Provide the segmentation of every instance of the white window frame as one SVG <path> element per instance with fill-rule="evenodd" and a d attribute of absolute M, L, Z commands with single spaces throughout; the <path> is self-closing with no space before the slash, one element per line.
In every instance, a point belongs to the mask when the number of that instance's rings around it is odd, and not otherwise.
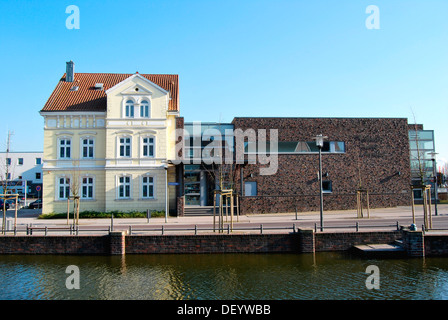
<path fill-rule="evenodd" d="M 146 135 L 141 137 L 141 157 L 146 158 L 155 158 L 156 154 L 156 137 L 153 135 Z M 151 155 L 149 155 L 150 146 L 152 145 L 153 149 L 153 154 Z M 147 151 L 149 153 L 145 155 L 145 147 L 147 147 Z M 149 139 L 153 139 L 153 142 L 151 143 L 150 144 Z M 148 142 L 146 143 L 145 144 L 145 139 L 148 139 Z"/>
<path fill-rule="evenodd" d="M 80 149 L 80 154 L 82 159 L 94 159 L 95 157 L 95 144 L 96 142 L 94 138 L 89 136 L 83 136 L 85 137 L 81 137 L 80 141 L 81 151 Z M 89 150 L 91 147 L 92 155 L 93 156 L 84 156 L 84 149 L 87 148 L 88 153 L 90 153 Z M 93 142 L 92 145 L 88 144 L 86 145 L 84 144 L 85 140 L 91 141 Z"/>
<path fill-rule="evenodd" d="M 151 118 L 151 103 L 150 99 L 144 98 L 143 98 L 140 103 L 140 110 L 139 115 L 140 113 L 140 118 Z M 144 109 L 148 108 L 147 109 L 147 110 Z"/>
<path fill-rule="evenodd" d="M 58 152 L 57 158 L 60 159 L 72 159 L 72 139 L 69 137 L 62 137 L 58 138 L 58 148 L 57 152 Z M 62 157 L 61 155 L 61 149 L 64 148 L 64 153 Z M 69 155 L 67 158 L 67 148 L 69 151 Z M 68 141 L 70 142 L 68 146 L 66 143 Z M 62 145 L 62 141 L 64 141 L 64 145 Z"/>
<path fill-rule="evenodd" d="M 124 106 L 124 110 L 123 117 L 126 118 L 134 118 L 135 116 L 135 106 L 136 104 L 134 100 L 130 98 L 126 98 L 125 101 Z"/>
<path fill-rule="evenodd" d="M 67 200 L 70 196 L 72 193 L 71 187 L 70 185 L 71 181 L 71 177 L 69 176 L 64 176 L 66 175 L 62 176 L 58 176 L 57 179 L 57 190 L 56 194 L 57 200 Z M 64 188 L 63 191 L 63 197 L 61 197 L 61 187 Z M 61 180 L 64 179 L 64 181 L 61 185 Z M 67 187 L 68 189 L 68 195 L 67 192 Z"/>
<path fill-rule="evenodd" d="M 141 199 L 142 199 L 146 200 L 151 199 L 151 200 L 156 199 L 156 176 L 152 174 L 146 174 L 141 176 L 140 186 L 140 193 Z M 153 194 L 152 196 L 146 195 L 144 193 L 144 189 L 145 185 L 148 189 L 151 185 L 153 190 Z M 152 178 L 152 182 L 146 181 L 148 182 L 143 181 L 146 179 L 144 178 Z"/>
<path fill-rule="evenodd" d="M 116 177 L 116 181 L 117 189 L 116 187 L 117 192 L 116 197 L 117 200 L 128 200 L 132 199 L 132 175 L 122 174 L 124 175 L 117 175 Z M 125 193 L 126 193 L 126 185 L 130 186 L 129 187 L 129 193 L 128 197 Z M 120 193 L 122 187 L 124 188 L 123 191 L 123 196 L 120 195 L 121 191 Z M 129 182 L 127 183 L 125 179 L 129 177 Z M 123 182 L 119 181 L 123 178 Z"/>
<path fill-rule="evenodd" d="M 85 175 L 80 177 L 81 181 L 80 188 L 81 188 L 80 193 L 80 198 L 83 200 L 94 200 L 95 198 L 95 177 L 91 175 Z M 89 188 L 91 188 L 91 196 L 84 196 L 84 187 Z M 87 183 L 84 182 L 84 179 L 91 179 L 91 182 L 87 181 Z"/>
<path fill-rule="evenodd" d="M 117 157 L 120 158 L 132 158 L 132 136 L 128 135 L 117 136 Z M 125 142 L 122 145 L 121 139 L 129 139 L 129 143 Z M 129 155 L 126 155 L 126 146 L 129 145 Z M 124 155 L 121 154 L 121 149 L 123 145 Z"/>

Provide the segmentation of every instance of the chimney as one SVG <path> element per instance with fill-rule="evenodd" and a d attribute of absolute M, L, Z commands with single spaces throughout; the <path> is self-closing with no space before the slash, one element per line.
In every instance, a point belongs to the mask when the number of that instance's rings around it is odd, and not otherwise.
<path fill-rule="evenodd" d="M 74 62 L 72 61 L 68 61 L 70 62 L 66 62 L 66 82 L 73 82 L 74 80 Z"/>

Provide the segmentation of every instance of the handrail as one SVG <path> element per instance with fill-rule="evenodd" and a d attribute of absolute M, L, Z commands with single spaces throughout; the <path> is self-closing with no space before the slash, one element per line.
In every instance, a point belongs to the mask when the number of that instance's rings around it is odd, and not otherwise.
<path fill-rule="evenodd" d="M 141 228 L 131 225 L 123 225 L 119 228 L 111 226 L 104 228 L 80 228 L 80 226 L 75 225 L 71 225 L 67 227 L 32 226 L 26 225 L 26 235 L 33 235 L 33 231 L 38 232 L 42 232 L 46 235 L 52 232 L 66 232 L 71 235 L 78 235 L 81 233 L 103 232 L 108 233 L 114 230 L 126 231 L 129 236 L 136 233 L 159 233 L 164 236 L 167 232 L 192 232 L 195 236 L 200 232 L 205 232 L 224 233 L 231 234 L 232 232 L 251 231 L 255 231 L 259 230 L 259 234 L 263 234 L 266 230 L 290 230 L 294 233 L 299 231 L 295 223 L 291 226 L 277 227 L 270 227 L 262 224 L 248 227 L 242 227 L 240 226 L 232 228 L 230 224 L 227 224 L 225 228 L 218 229 L 211 227 L 200 227 L 196 224 L 194 227 L 176 228 L 168 228 L 164 226 L 158 227 Z M 390 228 L 392 227 L 398 231 L 401 229 L 398 220 L 395 224 L 377 225 L 361 225 L 357 222 L 353 225 L 324 226 L 324 229 L 354 229 L 358 232 L 362 228 Z M 314 229 L 317 234 L 318 228 L 317 222 L 315 223 Z M 20 230 L 14 230 L 15 235 Z"/>
<path fill-rule="evenodd" d="M 329 226 L 322 226 L 322 230 L 326 229 L 324 228 L 331 229 L 350 229 L 354 228 L 358 232 L 360 228 L 386 228 L 395 227 L 398 232 L 400 230 L 400 226 L 398 221 L 397 220 L 395 224 L 383 225 L 363 225 L 361 226 L 357 221 L 355 225 L 349 225 Z M 315 232 L 319 231 L 318 230 L 317 224 L 316 222 L 314 228 Z"/>

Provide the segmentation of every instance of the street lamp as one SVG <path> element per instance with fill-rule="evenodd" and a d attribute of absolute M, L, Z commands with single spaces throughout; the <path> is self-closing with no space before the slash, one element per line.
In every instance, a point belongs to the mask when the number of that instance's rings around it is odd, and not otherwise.
<path fill-rule="evenodd" d="M 438 198 L 437 179 L 436 160 L 436 155 L 439 153 L 434 152 L 430 152 L 428 153 L 431 157 L 431 158 L 433 165 L 434 184 L 434 190 L 435 195 L 434 197 L 435 209 L 435 213 L 436 217 L 438 215 L 437 204 Z"/>
<path fill-rule="evenodd" d="M 322 171 L 322 149 L 324 145 L 324 139 L 327 139 L 328 137 L 321 134 L 319 135 L 318 135 L 314 138 L 317 146 L 319 150 L 319 174 L 320 194 L 320 230 L 323 231 L 323 192 Z"/>

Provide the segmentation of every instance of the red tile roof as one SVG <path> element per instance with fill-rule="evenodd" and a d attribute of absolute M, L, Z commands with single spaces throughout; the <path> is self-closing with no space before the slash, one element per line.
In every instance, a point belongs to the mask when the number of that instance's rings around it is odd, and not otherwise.
<path fill-rule="evenodd" d="M 105 112 L 107 108 L 107 100 L 105 91 L 133 75 L 133 74 L 94 73 L 93 73 L 75 73 L 74 82 L 66 82 L 64 74 L 41 111 L 45 112 L 60 111 L 100 111 Z M 169 111 L 179 111 L 178 82 L 178 75 L 164 74 L 139 74 L 170 93 Z M 101 90 L 95 90 L 95 83 L 103 83 L 105 89 Z M 77 91 L 70 90 L 74 85 L 79 87 Z"/>

